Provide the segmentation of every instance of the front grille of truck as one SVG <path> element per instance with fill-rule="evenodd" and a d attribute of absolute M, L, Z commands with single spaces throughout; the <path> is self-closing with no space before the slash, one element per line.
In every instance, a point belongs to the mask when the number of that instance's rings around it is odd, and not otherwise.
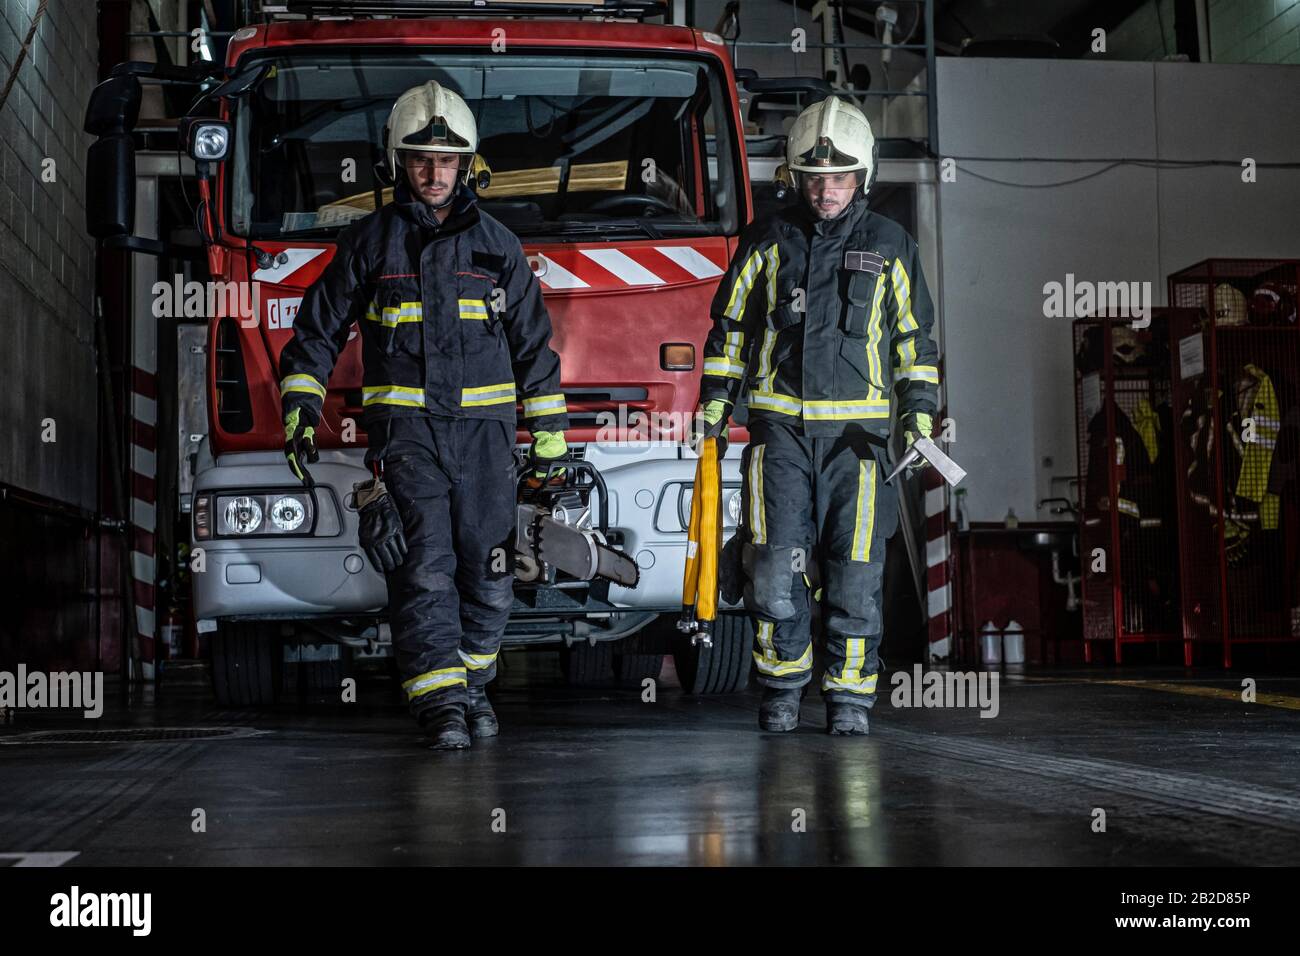
<path fill-rule="evenodd" d="M 620 413 L 620 406 L 626 406 L 625 416 L 630 415 L 635 411 L 641 411 L 648 415 L 652 409 L 648 396 L 648 390 L 644 387 L 603 386 L 588 388 L 569 388 L 564 391 L 571 428 L 597 427 L 602 423 L 597 420 L 602 413 L 610 413 L 617 417 Z"/>
<path fill-rule="evenodd" d="M 217 330 L 215 356 L 217 411 L 219 425 L 226 433 L 244 433 L 252 430 L 253 422 L 251 402 L 237 323 L 234 318 L 224 318 L 219 321 Z"/>

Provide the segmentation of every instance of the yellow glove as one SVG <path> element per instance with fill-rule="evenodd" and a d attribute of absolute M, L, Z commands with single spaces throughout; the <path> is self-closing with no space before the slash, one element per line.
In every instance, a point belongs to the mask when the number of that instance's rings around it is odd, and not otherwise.
<path fill-rule="evenodd" d="M 710 400 L 698 406 L 692 420 L 688 441 L 689 446 L 697 452 L 701 441 L 706 437 L 725 436 L 726 424 L 732 405 L 724 400 Z"/>
<path fill-rule="evenodd" d="M 291 471 L 306 487 L 314 486 L 314 480 L 305 466 L 309 463 L 314 463 L 320 460 L 314 437 L 314 415 L 300 407 L 296 407 L 284 418 L 285 438 L 284 452 Z"/>
<path fill-rule="evenodd" d="M 918 438 L 923 437 L 929 438 L 932 434 L 932 419 L 930 415 L 924 413 L 914 412 L 903 415 L 902 421 L 904 429 L 905 445 L 904 453 L 909 450 Z M 928 463 L 924 457 L 918 457 L 908 468 L 914 470 L 926 467 Z"/>
<path fill-rule="evenodd" d="M 567 442 L 562 432 L 539 431 L 534 434 L 534 441 L 528 457 L 533 465 L 532 478 L 538 481 L 545 481 L 552 462 L 564 458 L 568 452 Z M 558 469 L 553 474 L 554 480 L 564 480 L 567 469 Z"/>

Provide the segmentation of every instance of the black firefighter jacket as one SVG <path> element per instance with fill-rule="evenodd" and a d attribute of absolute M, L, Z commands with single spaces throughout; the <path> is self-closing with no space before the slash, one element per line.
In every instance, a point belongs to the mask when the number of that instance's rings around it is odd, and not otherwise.
<path fill-rule="evenodd" d="M 936 414 L 938 383 L 937 350 L 931 339 L 933 306 L 922 275 L 917 244 L 897 222 L 870 211 L 860 193 L 837 220 L 818 221 L 801 200 L 747 227 L 711 306 L 713 326 L 706 342 L 700 401 L 723 399 L 736 404 L 747 390 L 750 421 L 770 420 L 796 425 L 809 437 L 835 437 L 855 427 L 880 436 L 889 435 L 891 387 L 899 396 L 898 416 L 913 412 Z"/>
<path fill-rule="evenodd" d="M 484 418 L 516 422 L 516 399 L 521 399 L 529 431 L 559 431 L 568 427 L 566 403 L 560 384 L 560 361 L 549 345 L 552 330 L 539 285 L 513 233 L 477 207 L 474 192 L 459 185 L 451 211 L 443 223 L 402 184 L 392 201 L 342 231 L 333 260 L 306 292 L 294 324 L 294 337 L 281 352 L 280 365 L 283 413 L 302 406 L 318 418 L 329 377 L 355 321 L 361 329 L 363 367 L 363 423 L 369 432 L 388 418 L 429 414 L 450 418 Z"/>

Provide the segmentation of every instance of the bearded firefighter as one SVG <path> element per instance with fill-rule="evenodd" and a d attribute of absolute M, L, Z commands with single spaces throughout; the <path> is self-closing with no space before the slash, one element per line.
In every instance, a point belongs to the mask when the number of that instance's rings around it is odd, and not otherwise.
<path fill-rule="evenodd" d="M 310 483 L 307 465 L 317 460 L 315 436 L 330 374 L 355 322 L 361 331 L 363 360 L 363 424 L 370 440 L 366 461 L 376 478 L 357 487 L 361 545 L 387 580 L 393 641 L 406 696 L 433 749 L 463 749 L 475 738 L 496 736 L 499 724 L 487 696 L 513 599 L 516 400 L 534 439 L 530 454 L 537 474 L 566 455 L 567 408 L 560 384 L 560 360 L 550 346 L 551 324 L 538 284 L 513 233 L 477 207 L 471 183 L 486 168 L 477 154 L 478 134 L 474 116 L 460 95 L 432 81 L 402 93 L 392 108 L 385 131 L 387 165 L 395 185 L 392 201 L 343 230 L 330 265 L 306 293 L 280 361 L 286 456 L 295 476 Z"/>
<path fill-rule="evenodd" d="M 937 351 L 930 337 L 934 311 L 921 269 L 918 245 L 899 224 L 868 209 L 866 198 L 877 174 L 878 148 L 865 115 L 851 103 L 832 97 L 804 109 L 789 131 L 783 175 L 799 199 L 746 229 L 712 304 L 697 417 L 697 435 L 722 433 L 735 403 L 747 392 L 750 442 L 743 453 L 742 556 L 745 607 L 755 620 L 756 644 L 753 654 L 762 694 L 758 723 L 767 731 L 786 732 L 797 728 L 804 687 L 814 678 L 808 567 L 820 569 L 826 664 L 819 686 L 827 704 L 827 732 L 839 735 L 866 734 L 876 694 L 885 546 L 899 519 L 896 492 L 882 480 L 891 471 L 890 426 L 895 418 L 908 446 L 931 433 L 938 386 Z"/>

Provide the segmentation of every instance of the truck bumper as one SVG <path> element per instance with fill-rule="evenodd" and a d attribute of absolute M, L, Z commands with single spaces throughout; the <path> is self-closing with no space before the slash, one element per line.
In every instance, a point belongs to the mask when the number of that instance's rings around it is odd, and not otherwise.
<path fill-rule="evenodd" d="M 358 514 L 347 505 L 353 484 L 366 478 L 363 449 L 321 452 L 321 461 L 310 468 L 317 483 L 318 534 L 308 537 L 216 538 L 192 543 L 203 550 L 203 569 L 192 574 L 195 612 L 197 618 L 283 618 L 383 614 L 387 604 L 386 584 L 358 546 Z M 696 463 L 695 456 L 675 445 L 604 445 L 588 443 L 583 456 L 601 471 L 610 493 L 609 523 L 622 537 L 621 547 L 635 558 L 642 575 L 634 590 L 611 584 L 601 609 L 672 611 L 680 608 L 689 503 Z M 272 490 L 299 491 L 279 452 L 234 453 L 214 460 L 201 449 L 193 494 L 264 493 Z M 740 490 L 739 447 L 729 449 L 723 464 L 724 536 L 733 533 L 739 499 L 728 510 L 728 499 Z M 584 609 L 576 606 L 560 616 L 583 617 Z"/>

